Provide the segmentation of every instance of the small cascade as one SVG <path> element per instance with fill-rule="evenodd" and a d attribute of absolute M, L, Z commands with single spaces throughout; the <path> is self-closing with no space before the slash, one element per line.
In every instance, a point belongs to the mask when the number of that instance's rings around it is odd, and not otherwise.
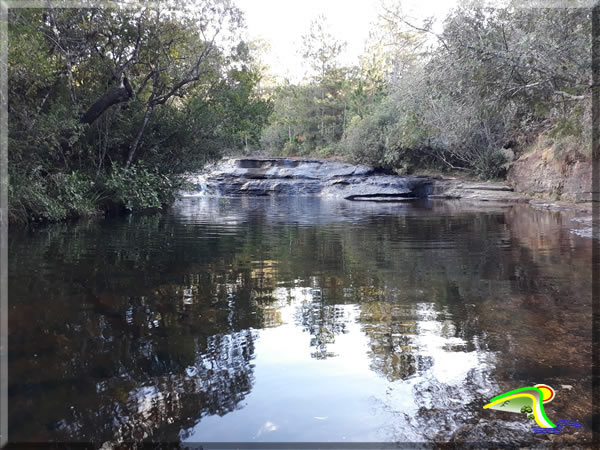
<path fill-rule="evenodd" d="M 199 197 L 207 195 L 208 187 L 207 176 L 204 174 L 195 174 L 190 176 L 186 177 L 186 181 L 191 184 L 191 190 L 185 190 L 181 192 L 181 197 Z"/>
<path fill-rule="evenodd" d="M 206 182 L 204 182 L 199 185 L 199 195 L 203 195 L 205 194 L 207 190 L 207 186 Z"/>

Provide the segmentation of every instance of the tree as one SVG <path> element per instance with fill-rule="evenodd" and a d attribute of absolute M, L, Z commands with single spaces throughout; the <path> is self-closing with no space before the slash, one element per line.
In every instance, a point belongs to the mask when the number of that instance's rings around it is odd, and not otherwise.
<path fill-rule="evenodd" d="M 372 111 L 373 117 L 353 121 L 343 144 L 356 159 L 387 167 L 426 167 L 434 163 L 442 168 L 473 172 L 485 178 L 501 176 L 513 151 L 520 151 L 539 134 L 546 132 L 558 143 L 563 139 L 578 143 L 574 147 L 581 149 L 588 148 L 591 125 L 590 102 L 590 66 L 591 28 L 590 11 L 583 9 L 529 9 L 513 7 L 489 8 L 474 2 L 458 7 L 447 16 L 442 33 L 433 31 L 431 20 L 420 24 L 405 16 L 399 8 L 386 8 L 384 19 L 388 26 L 385 35 L 402 37 L 399 50 L 408 52 L 401 58 L 406 61 L 405 70 L 389 78 L 389 97 Z M 418 45 L 427 35 L 433 38 L 429 47 Z M 407 41 L 406 36 L 417 36 Z"/>
<path fill-rule="evenodd" d="M 377 71 L 384 72 L 378 77 L 384 77 L 392 88 L 397 88 L 401 78 L 423 64 L 426 59 L 431 45 L 427 38 L 433 22 L 432 19 L 427 19 L 423 27 L 416 26 L 410 23 L 416 19 L 411 19 L 404 13 L 401 2 L 387 4 L 383 1 L 381 5 L 383 11 L 380 15 L 377 25 L 370 34 L 367 55 L 374 60 L 369 67 L 370 71 Z"/>
<path fill-rule="evenodd" d="M 262 72 L 256 69 L 250 49 L 240 38 L 244 18 L 231 0 L 170 0 L 166 2 L 146 2 L 136 5 L 103 7 L 91 1 L 89 8 L 10 9 L 9 17 L 9 88 L 10 192 L 13 216 L 57 219 L 81 214 L 79 198 L 90 199 L 84 209 L 89 212 L 104 202 L 160 206 L 176 188 L 176 173 L 197 168 L 208 159 L 217 157 L 228 147 L 250 145 L 258 141 L 270 107 L 259 91 Z M 147 198 L 125 201 L 122 194 L 135 192 L 147 192 Z M 119 183 L 129 184 L 127 189 L 120 189 Z"/>
<path fill-rule="evenodd" d="M 183 10 L 161 10 L 160 6 L 150 13 L 151 18 L 145 27 L 149 36 L 149 42 L 140 65 L 145 69 L 145 75 L 138 90 L 141 94 L 148 88 L 145 110 L 140 126 L 131 144 L 125 164 L 127 168 L 132 162 L 146 127 L 155 107 L 163 104 L 175 97 L 182 98 L 185 94 L 188 86 L 210 76 L 219 66 L 223 57 L 222 52 L 218 49 L 216 39 L 227 28 L 235 30 L 241 25 L 241 13 L 230 0 L 206 0 L 197 10 L 192 4 L 183 4 Z"/>
<path fill-rule="evenodd" d="M 338 41 L 333 35 L 327 31 L 329 27 L 325 17 L 321 15 L 311 22 L 309 33 L 303 36 L 303 57 L 312 69 L 312 79 L 319 87 L 320 92 L 319 107 L 320 122 L 319 131 L 323 137 L 325 133 L 326 109 L 336 108 L 335 102 L 344 74 L 339 64 L 339 57 L 346 46 L 345 42 Z"/>

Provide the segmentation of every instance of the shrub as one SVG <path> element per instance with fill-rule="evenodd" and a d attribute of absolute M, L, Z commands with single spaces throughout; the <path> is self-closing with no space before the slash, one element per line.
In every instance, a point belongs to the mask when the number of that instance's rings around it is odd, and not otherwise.
<path fill-rule="evenodd" d="M 182 182 L 179 178 L 173 175 L 162 174 L 155 170 L 151 170 L 142 166 L 132 166 L 127 169 L 115 166 L 105 181 L 105 185 L 110 194 L 110 196 L 120 203 L 129 211 L 159 208 L 168 203 L 173 199 Z"/>
<path fill-rule="evenodd" d="M 372 114 L 366 116 L 362 119 L 355 117 L 347 130 L 341 145 L 345 152 L 353 162 L 377 166 L 394 166 L 397 161 L 393 149 L 389 148 L 387 140 L 387 135 L 388 129 L 394 121 L 394 116 L 388 109 L 381 107 Z"/>
<path fill-rule="evenodd" d="M 62 173 L 49 174 L 35 168 L 27 175 L 16 173 L 11 174 L 8 191 L 9 195 L 10 214 L 13 220 L 24 222 L 40 220 L 49 221 L 57 221 L 89 215 L 97 212 L 97 205 L 102 195 L 92 179 L 83 173 L 75 171 L 68 174 Z"/>

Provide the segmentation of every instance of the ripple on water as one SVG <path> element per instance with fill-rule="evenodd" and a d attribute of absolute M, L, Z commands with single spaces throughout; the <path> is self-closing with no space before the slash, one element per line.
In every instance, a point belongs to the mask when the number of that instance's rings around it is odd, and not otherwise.
<path fill-rule="evenodd" d="M 12 234 L 9 249 L 10 330 L 9 369 L 10 436 L 17 441 L 87 441 L 116 443 L 140 439 L 159 441 L 317 441 L 486 442 L 490 444 L 535 447 L 551 441 L 531 433 L 524 417 L 482 409 L 491 397 L 516 388 L 544 382 L 558 390 L 547 411 L 551 419 L 578 420 L 585 428 L 551 437 L 555 445 L 590 442 L 591 386 L 591 242 L 572 235 L 552 213 L 518 208 L 472 208 L 451 202 L 373 203 L 307 198 L 211 198 L 207 196 L 180 200 L 168 213 L 51 227 L 26 235 Z"/>

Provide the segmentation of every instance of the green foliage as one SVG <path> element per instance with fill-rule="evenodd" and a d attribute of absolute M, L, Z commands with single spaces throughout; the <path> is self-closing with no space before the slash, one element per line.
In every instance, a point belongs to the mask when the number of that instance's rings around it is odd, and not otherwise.
<path fill-rule="evenodd" d="M 396 149 L 387 138 L 388 132 L 395 122 L 395 115 L 393 110 L 390 106 L 386 104 L 371 114 L 362 119 L 355 117 L 346 133 L 342 146 L 352 160 L 358 163 L 388 167 L 392 167 L 396 165 L 399 154 Z"/>
<path fill-rule="evenodd" d="M 110 203 L 122 203 L 129 210 L 159 207 L 173 197 L 177 174 L 195 170 L 228 152 L 247 153 L 260 148 L 277 155 L 333 157 L 338 155 L 404 174 L 416 168 L 462 170 L 486 178 L 503 177 L 509 163 L 505 145 L 516 155 L 542 132 L 552 139 L 555 159 L 590 158 L 592 129 L 590 81 L 591 11 L 565 8 L 531 9 L 513 7 L 486 8 L 475 2 L 462 4 L 447 16 L 441 33 L 435 32 L 430 22 L 415 25 L 405 19 L 400 4 L 386 8 L 382 20 L 372 34 L 368 52 L 355 67 L 343 67 L 338 60 L 345 43 L 335 40 L 322 17 L 313 23 L 304 40 L 303 58 L 310 75 L 301 84 L 281 83 L 266 95 L 260 84 L 265 71 L 247 43 L 241 41 L 242 14 L 230 0 L 179 0 L 175 2 L 141 3 L 136 7 L 10 9 L 8 26 L 10 217 L 19 220 L 61 220 L 91 213 Z M 133 163 L 143 159 L 143 167 Z"/>
<path fill-rule="evenodd" d="M 96 204 L 102 198 L 103 193 L 97 189 L 94 181 L 88 175 L 76 171 L 69 174 L 58 173 L 50 178 L 55 188 L 55 198 L 58 203 L 66 206 L 71 216 L 80 216 L 90 214 L 96 211 Z"/>
<path fill-rule="evenodd" d="M 522 413 L 528 414 L 527 415 L 527 419 L 531 421 L 535 421 L 535 417 L 534 414 L 532 414 L 533 411 L 531 407 L 527 406 L 523 406 L 520 411 Z"/>
<path fill-rule="evenodd" d="M 335 39 L 328 31 L 325 19 L 321 17 L 312 23 L 310 31 L 304 38 L 303 56 L 307 67 L 310 67 L 310 76 L 305 82 L 295 85 L 287 82 L 275 88 L 273 94 L 273 111 L 269 119 L 269 125 L 264 131 L 261 143 L 264 149 L 273 154 L 280 155 L 304 155 L 329 156 L 339 152 L 336 148 L 353 116 L 365 114 L 367 99 L 374 95 L 370 79 L 359 76 L 357 69 L 344 67 L 339 64 L 338 57 L 346 44 Z"/>
<path fill-rule="evenodd" d="M 449 13 L 441 33 L 433 31 L 431 22 L 415 24 L 403 16 L 400 3 L 385 6 L 382 21 L 372 34 L 369 53 L 362 58 L 360 67 L 341 69 L 335 66 L 333 56 L 324 64 L 323 54 L 334 54 L 335 43 L 318 45 L 324 30 L 314 29 L 307 39 L 306 57 L 316 75 L 307 83 L 285 86 L 276 92 L 271 123 L 265 131 L 263 144 L 270 152 L 289 153 L 290 148 L 301 146 L 302 154 L 318 155 L 324 146 L 355 161 L 402 172 L 417 168 L 466 171 L 485 179 L 503 177 L 513 157 L 525 148 L 538 135 L 550 129 L 550 137 L 557 139 L 555 153 L 563 158 L 576 153 L 589 157 L 591 153 L 591 96 L 589 91 L 591 31 L 590 11 L 582 9 L 531 9 L 507 7 L 487 8 L 475 2 L 468 2 Z M 333 124 L 332 130 L 342 130 L 343 134 L 327 132 L 327 124 Z M 431 36 L 438 44 L 425 46 Z M 504 148 L 509 142 L 512 154 Z"/>
<path fill-rule="evenodd" d="M 13 173 L 9 180 L 9 203 L 11 207 L 11 217 L 19 221 L 40 220 L 56 221 L 93 214 L 97 211 L 97 204 L 102 198 L 102 194 L 92 179 L 80 172 L 47 174 L 37 170 L 25 176 Z"/>
<path fill-rule="evenodd" d="M 165 175 L 160 173 L 155 169 L 154 170 L 139 166 L 132 165 L 128 168 L 114 167 L 110 174 L 105 181 L 105 185 L 111 197 L 115 199 L 123 205 L 129 211 L 149 209 L 152 208 L 160 208 L 171 201 L 177 191 L 180 187 L 180 182 L 177 177 Z"/>
<path fill-rule="evenodd" d="M 241 38 L 242 14 L 230 0 L 178 0 L 174 2 L 142 3 L 135 7 L 11 9 L 9 16 L 9 172 L 11 176 L 11 217 L 15 220 L 62 220 L 102 209 L 103 205 L 123 203 L 129 210 L 160 206 L 173 196 L 176 174 L 199 169 L 207 162 L 218 158 L 229 149 L 249 150 L 259 145 L 262 129 L 273 109 L 259 87 L 263 74 L 262 68 Z M 134 167 L 133 162 L 144 160 L 144 167 Z"/>
<path fill-rule="evenodd" d="M 246 67 L 242 69 L 232 69 L 214 90 L 209 101 L 206 101 L 204 97 L 196 96 L 191 99 L 190 106 L 195 113 L 197 118 L 201 118 L 203 123 L 199 125 L 204 127 L 204 139 L 209 139 L 217 145 L 216 152 L 224 148 L 231 149 L 243 149 L 248 151 L 251 146 L 255 147 L 259 146 L 262 131 L 272 111 L 272 105 L 270 101 L 258 95 L 256 91 L 261 79 L 261 74 L 252 68 Z"/>

